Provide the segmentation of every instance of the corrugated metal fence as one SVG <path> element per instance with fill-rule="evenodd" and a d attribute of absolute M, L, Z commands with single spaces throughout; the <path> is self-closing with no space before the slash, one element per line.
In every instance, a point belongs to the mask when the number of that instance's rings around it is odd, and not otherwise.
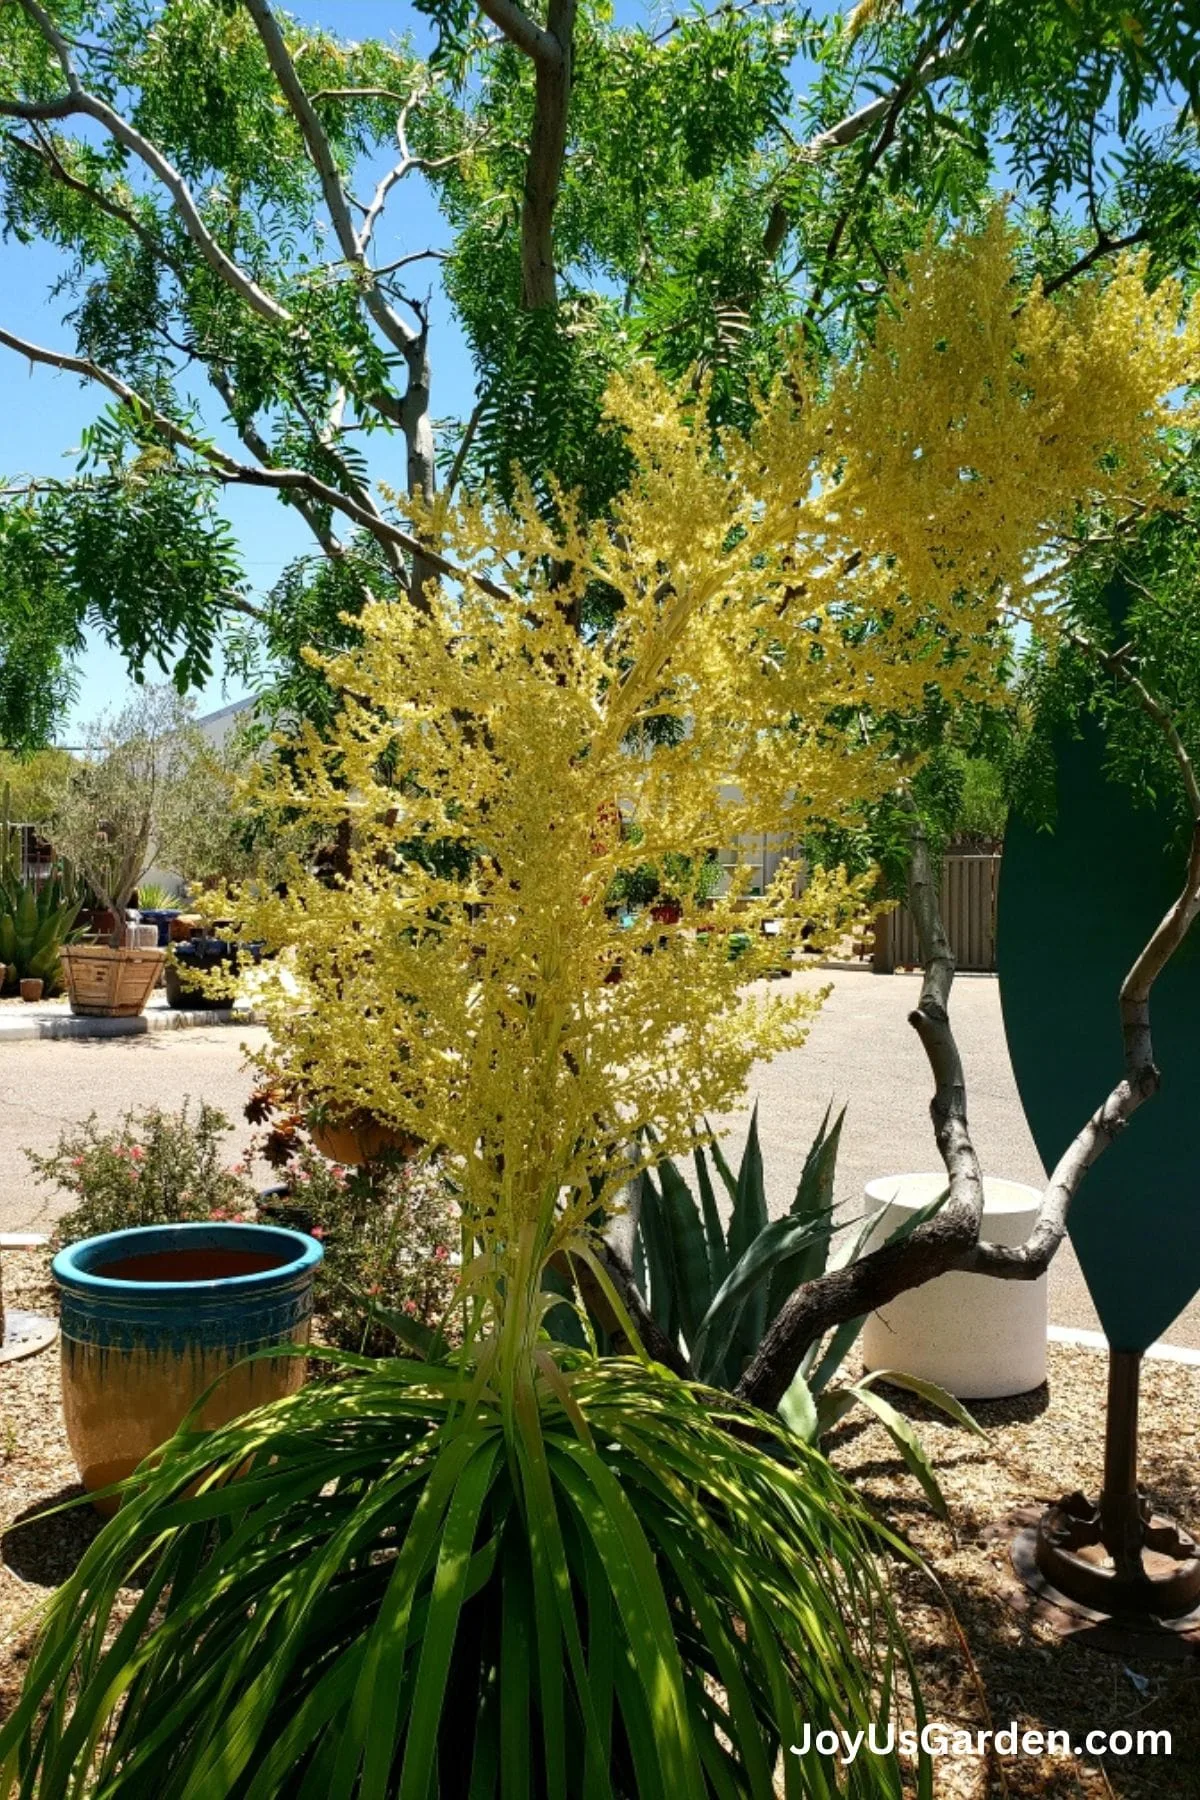
<path fill-rule="evenodd" d="M 959 970 L 994 972 L 996 899 L 1001 857 L 999 853 L 970 854 L 952 853 L 944 856 L 941 893 L 942 916 Z M 915 925 L 906 907 L 900 906 L 877 922 L 873 963 L 877 970 L 920 965 L 921 958 Z"/>

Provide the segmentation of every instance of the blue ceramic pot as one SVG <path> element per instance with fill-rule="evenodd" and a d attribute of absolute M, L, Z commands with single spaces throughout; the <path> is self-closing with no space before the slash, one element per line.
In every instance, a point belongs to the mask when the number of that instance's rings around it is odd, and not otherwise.
<path fill-rule="evenodd" d="M 277 1345 L 308 1342 L 314 1276 L 324 1254 L 320 1243 L 303 1233 L 276 1226 L 215 1222 L 139 1227 L 98 1236 L 64 1248 L 53 1260 L 53 1273 L 60 1289 L 63 1396 L 68 1437 L 84 1486 L 93 1491 L 123 1479 L 172 1434 L 200 1395 L 217 1380 L 197 1423 L 212 1428 L 301 1386 L 305 1376 L 305 1359 L 290 1355 L 245 1363 L 248 1353 Z M 112 1500 L 99 1502 L 102 1511 L 116 1509 Z"/>

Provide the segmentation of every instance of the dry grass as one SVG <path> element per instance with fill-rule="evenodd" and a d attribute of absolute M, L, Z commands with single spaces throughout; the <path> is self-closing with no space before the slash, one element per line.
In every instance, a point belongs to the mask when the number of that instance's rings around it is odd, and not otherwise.
<path fill-rule="evenodd" d="M 916 1422 L 950 1502 L 953 1530 L 936 1521 L 881 1428 L 852 1415 L 834 1438 L 834 1459 L 862 1488 L 878 1512 L 921 1551 L 941 1585 L 906 1569 L 897 1572 L 897 1594 L 918 1661 L 930 1717 L 972 1730 L 1016 1720 L 1022 1729 L 1065 1729 L 1078 1744 L 1089 1729 L 1168 1729 L 1174 1737 L 1171 1758 L 1019 1759 L 1004 1763 L 1004 1779 L 1015 1800 L 1036 1796 L 1051 1800 L 1183 1800 L 1200 1795 L 1200 1658 L 1175 1665 L 1109 1655 L 1065 1639 L 1023 1608 L 1007 1555 L 1015 1513 L 1047 1504 L 1072 1488 L 1093 1491 L 1097 1482 L 1106 1364 L 1096 1351 L 1051 1346 L 1049 1390 L 973 1409 L 990 1434 L 986 1443 L 971 1439 L 906 1395 L 891 1396 Z M 100 1523 L 86 1506 L 29 1526 L 16 1522 L 80 1493 L 62 1423 L 57 1349 L 0 1368 L 0 1719 L 22 1677 L 37 1609 L 73 1567 Z M 1200 1527 L 1200 1369 L 1147 1362 L 1143 1380 L 1142 1474 L 1155 1505 L 1194 1530 Z M 1006 1792 L 995 1772 L 972 1759 L 939 1760 L 935 1778 L 938 1800 L 982 1800 Z M 9 1252 L 4 1262 L 9 1304 L 52 1310 L 44 1254 Z M 948 1609 L 952 1607 L 971 1650 L 967 1658 Z"/>

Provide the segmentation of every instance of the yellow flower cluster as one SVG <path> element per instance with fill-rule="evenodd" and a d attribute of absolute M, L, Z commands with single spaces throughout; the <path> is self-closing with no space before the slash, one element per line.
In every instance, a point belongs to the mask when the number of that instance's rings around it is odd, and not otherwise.
<path fill-rule="evenodd" d="M 862 921 L 869 885 L 819 872 L 797 899 L 795 869 L 785 866 L 769 894 L 751 899 L 746 869 L 709 908 L 686 901 L 679 923 L 623 922 L 605 902 L 615 874 L 633 864 L 712 852 L 752 830 L 798 835 L 880 793 L 897 778 L 873 721 L 921 706 L 932 683 L 952 697 L 981 691 L 995 674 L 1002 592 L 1037 569 L 1078 507 L 1148 491 L 1169 395 L 1196 365 L 1196 323 L 1181 327 L 1175 290 L 1147 294 L 1135 265 L 1061 303 L 1033 293 L 1018 309 L 1007 228 L 999 217 L 980 238 L 922 256 L 893 291 L 875 340 L 820 393 L 804 391 L 798 372 L 764 400 L 754 435 L 713 442 L 697 413 L 645 368 L 613 385 L 610 417 L 627 436 L 636 474 L 607 521 L 585 521 L 565 495 L 551 524 L 527 495 L 508 511 L 479 500 L 436 507 L 423 524 L 461 568 L 507 589 L 503 601 L 471 578 L 434 588 L 428 608 L 375 604 L 362 616 L 362 646 L 325 666 L 342 704 L 330 742 L 308 733 L 297 758 L 262 772 L 259 803 L 298 812 L 329 832 L 350 818 L 349 874 L 331 880 L 297 864 L 282 893 L 241 896 L 244 935 L 287 950 L 296 990 L 271 999 L 272 1067 L 332 1112 L 367 1111 L 440 1152 L 456 1174 L 471 1232 L 494 1270 L 517 1251 L 539 1262 L 577 1236 L 592 1206 L 627 1178 L 629 1144 L 677 1153 L 693 1142 L 699 1117 L 735 1103 L 755 1061 L 801 1039 L 820 995 L 754 984 L 804 932 L 819 947 Z M 597 593 L 607 600 L 611 627 L 579 628 Z M 745 933 L 744 955 L 729 955 L 732 932 Z"/>

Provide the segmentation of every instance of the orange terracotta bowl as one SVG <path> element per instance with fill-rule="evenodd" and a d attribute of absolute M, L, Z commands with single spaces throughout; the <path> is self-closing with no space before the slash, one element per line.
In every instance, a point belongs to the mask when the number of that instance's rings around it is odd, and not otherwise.
<path fill-rule="evenodd" d="M 343 1118 L 316 1120 L 311 1114 L 306 1120 L 306 1127 L 311 1140 L 318 1153 L 329 1160 L 345 1166 L 358 1166 L 375 1160 L 384 1153 L 393 1152 L 410 1157 L 419 1146 L 416 1139 L 362 1111 Z"/>

